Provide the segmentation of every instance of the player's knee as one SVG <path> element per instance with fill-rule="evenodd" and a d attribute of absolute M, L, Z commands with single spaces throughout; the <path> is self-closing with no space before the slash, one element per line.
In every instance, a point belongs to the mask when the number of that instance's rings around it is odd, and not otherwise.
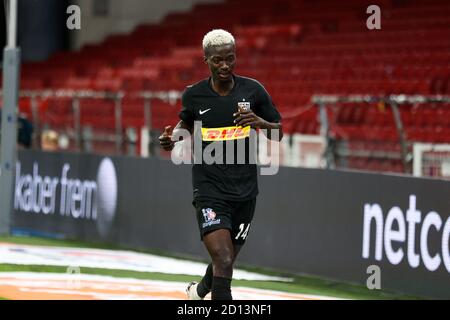
<path fill-rule="evenodd" d="M 218 270 L 228 272 L 232 270 L 233 266 L 233 260 L 234 262 L 233 256 L 231 252 L 219 252 L 219 253 L 213 256 L 213 264 L 216 270 Z"/>
<path fill-rule="evenodd" d="M 223 257 L 222 256 L 220 260 L 219 258 L 219 263 L 221 264 L 223 268 L 229 269 L 232 268 L 233 264 L 233 256 L 231 255 L 227 255 Z"/>

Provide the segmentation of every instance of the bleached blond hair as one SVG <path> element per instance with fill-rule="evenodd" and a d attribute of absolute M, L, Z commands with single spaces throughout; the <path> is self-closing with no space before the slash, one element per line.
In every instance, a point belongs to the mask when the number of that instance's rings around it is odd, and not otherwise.
<path fill-rule="evenodd" d="M 203 50 L 207 50 L 209 48 L 214 46 L 227 45 L 231 44 L 233 45 L 235 44 L 235 40 L 232 34 L 222 29 L 214 29 L 206 34 L 203 39 Z"/>

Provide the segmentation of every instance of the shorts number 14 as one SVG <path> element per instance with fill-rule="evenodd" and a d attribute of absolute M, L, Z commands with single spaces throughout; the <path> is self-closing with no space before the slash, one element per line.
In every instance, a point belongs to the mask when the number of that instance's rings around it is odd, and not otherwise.
<path fill-rule="evenodd" d="M 240 231 L 239 232 L 235 238 L 237 240 L 240 236 L 244 241 L 246 238 L 250 227 L 250 223 L 246 225 L 248 226 L 245 228 L 245 224 L 243 222 L 239 227 Z M 243 230 L 245 229 L 245 231 Z"/>

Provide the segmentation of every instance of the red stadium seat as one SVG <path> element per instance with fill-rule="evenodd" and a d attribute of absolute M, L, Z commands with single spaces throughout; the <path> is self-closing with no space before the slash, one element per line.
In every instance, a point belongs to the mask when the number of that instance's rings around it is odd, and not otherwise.
<path fill-rule="evenodd" d="M 23 64 L 21 82 L 22 88 L 31 90 L 60 88 L 78 90 L 89 89 L 111 91 L 121 90 L 132 96 L 141 91 L 183 90 L 188 85 L 209 75 L 202 60 L 201 39 L 205 32 L 213 28 L 222 27 L 236 34 L 238 59 L 237 74 L 257 78 L 266 87 L 283 116 L 284 129 L 288 133 L 318 134 L 317 107 L 308 109 L 312 95 L 321 93 L 385 95 L 394 94 L 450 94 L 450 28 L 450 7 L 442 1 L 431 0 L 426 2 L 416 1 L 399 4 L 389 0 L 378 1 L 383 7 L 383 31 L 368 33 L 360 16 L 366 2 L 355 1 L 335 2 L 326 0 L 310 1 L 284 0 L 282 6 L 276 0 L 260 1 L 248 1 L 228 0 L 223 2 L 196 5 L 190 12 L 170 13 L 161 23 L 141 25 L 128 34 L 111 35 L 101 43 L 85 46 L 78 52 L 60 52 L 43 62 Z M 398 136 L 390 106 L 367 104 L 340 104 L 329 110 L 331 131 L 337 138 L 364 145 L 369 149 L 383 148 L 398 151 Z M 400 106 L 401 115 L 408 141 L 450 142 L 450 106 Z M 110 128 L 114 117 L 114 104 L 110 101 L 106 102 L 81 100 L 82 122 Z M 53 125 L 71 123 L 73 111 L 69 99 L 50 98 L 42 118 Z M 152 126 L 160 130 L 169 122 L 175 122 L 180 106 L 179 100 L 175 105 L 152 99 Z M 137 98 L 127 97 L 123 100 L 122 125 L 137 127 L 144 125 L 143 101 Z M 390 161 L 379 163 L 375 159 L 348 159 L 351 166 L 399 172 L 403 170 L 402 163 Z M 216 12 L 233 12 L 231 15 L 218 16 Z"/>

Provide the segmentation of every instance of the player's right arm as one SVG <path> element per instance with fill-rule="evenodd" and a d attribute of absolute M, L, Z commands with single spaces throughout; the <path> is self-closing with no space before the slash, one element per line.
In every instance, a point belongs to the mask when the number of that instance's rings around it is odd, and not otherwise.
<path fill-rule="evenodd" d="M 163 133 L 159 138 L 161 148 L 167 151 L 171 151 L 174 147 L 175 143 L 179 141 L 173 141 L 173 136 L 180 137 L 175 133 L 179 129 L 183 129 L 188 130 L 192 135 L 194 122 L 195 118 L 193 108 L 193 104 L 191 100 L 189 90 L 190 92 L 189 86 L 184 92 L 181 98 L 182 105 L 179 115 L 180 120 L 173 130 L 171 126 L 166 126 Z"/>
<path fill-rule="evenodd" d="M 173 135 L 173 131 L 174 132 L 179 129 L 183 129 L 187 130 L 192 133 L 192 127 L 182 120 L 180 120 L 173 130 L 171 126 L 166 126 L 163 133 L 162 134 L 159 138 L 160 146 L 166 151 L 170 151 L 173 149 L 175 142 L 178 142 L 172 139 Z"/>

